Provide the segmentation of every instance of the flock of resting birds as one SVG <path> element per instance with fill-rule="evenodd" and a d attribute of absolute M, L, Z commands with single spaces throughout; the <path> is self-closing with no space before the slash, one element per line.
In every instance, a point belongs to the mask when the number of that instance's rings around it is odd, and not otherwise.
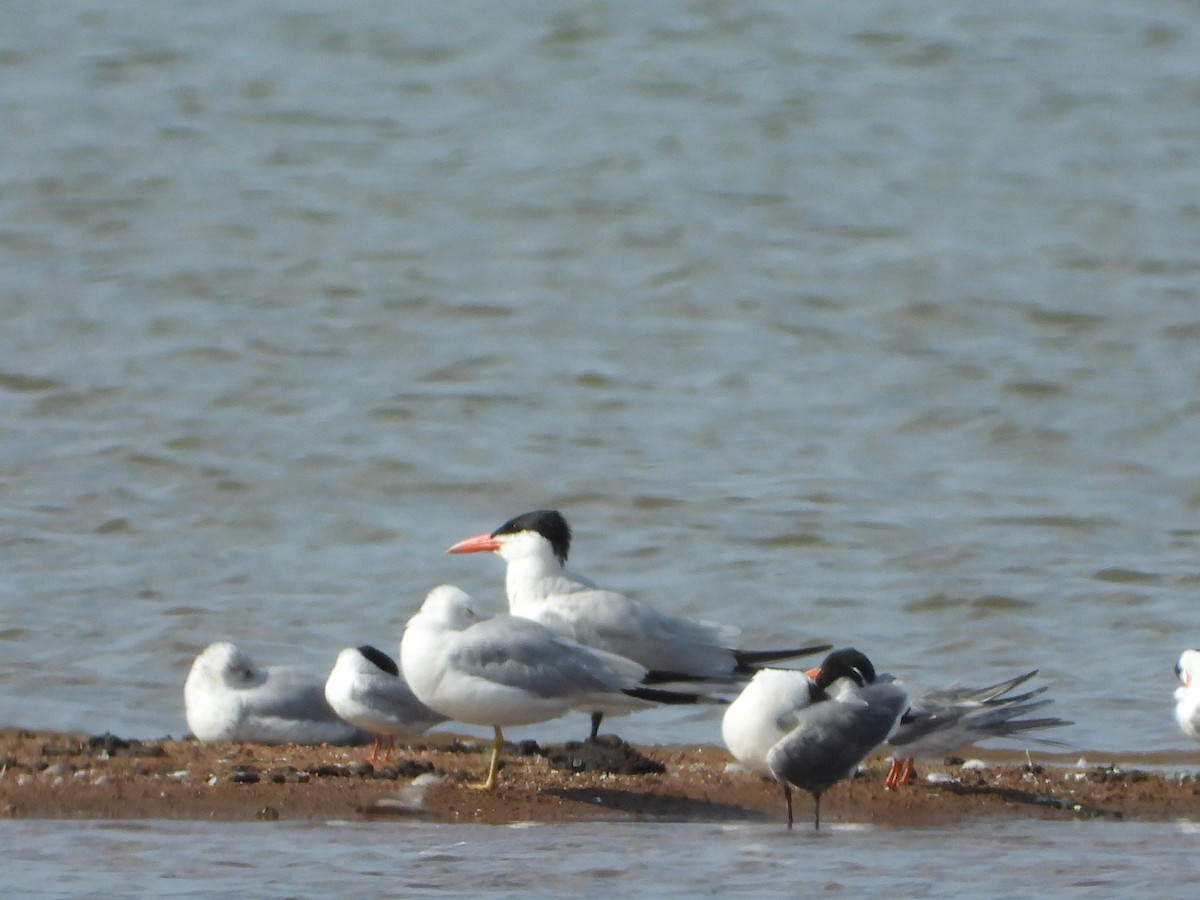
<path fill-rule="evenodd" d="M 488 773 L 475 788 L 494 789 L 498 783 L 504 727 L 545 722 L 573 710 L 591 714 L 590 740 L 596 737 L 603 717 L 668 704 L 726 703 L 721 735 L 732 756 L 746 769 L 772 777 L 782 786 L 789 829 L 793 826 L 792 787 L 807 791 L 814 797 L 814 826 L 820 828 L 820 795 L 883 744 L 891 748 L 893 761 L 885 785 L 896 788 L 914 778 L 915 759 L 940 757 L 984 738 L 1006 737 L 1071 723 L 1055 717 L 1029 715 L 1050 703 L 1041 687 L 1014 692 L 1036 675 L 1036 669 L 987 687 L 921 690 L 876 671 L 869 658 L 851 647 L 832 651 L 817 667 L 806 670 L 776 667 L 772 664 L 830 650 L 830 644 L 754 651 L 733 648 L 738 629 L 666 614 L 565 571 L 572 533 L 564 517 L 555 510 L 538 510 L 515 517 L 495 530 L 454 543 L 447 553 L 493 552 L 505 560 L 509 614 L 481 618 L 465 591 L 446 584 L 434 588 L 408 623 L 400 642 L 399 662 L 370 645 L 342 650 L 324 684 L 286 667 L 258 668 L 231 642 L 212 643 L 195 659 L 184 688 L 187 725 L 199 740 L 277 743 L 346 743 L 375 736 L 370 761 L 390 758 L 396 736 L 412 736 L 448 720 L 493 727 L 494 739 Z M 1176 717 L 1185 732 L 1200 741 L 1200 650 L 1188 650 L 1179 660 Z M 732 702 L 722 695 L 742 688 Z"/>

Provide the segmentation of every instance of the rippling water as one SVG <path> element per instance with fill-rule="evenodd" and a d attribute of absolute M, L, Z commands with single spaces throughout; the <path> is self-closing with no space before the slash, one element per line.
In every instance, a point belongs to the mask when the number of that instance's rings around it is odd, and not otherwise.
<path fill-rule="evenodd" d="M 749 644 L 816 638 L 858 645 L 887 669 L 931 682 L 998 677 L 1039 665 L 1077 748 L 1106 751 L 1184 748 L 1169 713 L 1175 656 L 1197 642 L 1200 381 L 1199 11 L 1183 1 L 1046 6 L 1011 0 L 969 9 L 935 3 L 653 4 L 343 4 L 255 2 L 10 4 L 0 42 L 0 102 L 6 129 L 0 164 L 0 494 L 5 575 L 0 583 L 0 723 L 154 736 L 184 731 L 180 688 L 192 655 L 210 639 L 232 638 L 263 661 L 329 666 L 339 647 L 369 641 L 389 647 L 429 586 L 452 580 L 494 609 L 503 606 L 499 561 L 443 556 L 448 544 L 536 506 L 561 507 L 577 529 L 576 569 L 666 609 L 742 624 Z M 631 739 L 717 742 L 714 718 L 662 714 L 622 721 Z M 571 722 L 530 730 L 542 738 L 581 729 Z"/>
<path fill-rule="evenodd" d="M 886 896 L 904 898 L 976 898 L 1085 891 L 1087 896 L 1186 896 L 1195 883 L 1195 868 L 1178 857 L 1178 846 L 1195 844 L 1195 828 L 1190 824 L 1138 823 L 1059 823 L 1032 821 L 902 830 L 836 826 L 829 830 L 788 832 L 780 827 L 673 824 L 588 823 L 547 826 L 401 826 L 352 824 L 72 823 L 0 823 L 8 858 L 16 863 L 9 889 L 22 896 L 86 893 L 99 896 L 132 893 L 168 897 L 222 896 L 295 897 L 297 869 L 304 872 L 305 895 L 340 895 L 370 891 L 385 896 L 555 897 L 612 893 L 644 897 L 725 895 L 729 892 L 769 896 L 796 889 L 837 897 Z M 75 849 L 66 860 L 46 852 L 45 847 L 66 838 Z"/>

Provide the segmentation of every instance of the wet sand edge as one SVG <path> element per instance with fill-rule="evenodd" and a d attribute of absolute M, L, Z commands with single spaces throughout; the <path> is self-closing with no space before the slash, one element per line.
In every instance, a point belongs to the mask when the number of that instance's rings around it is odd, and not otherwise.
<path fill-rule="evenodd" d="M 0 731 L 0 816 L 11 819 L 178 820 L 385 820 L 491 824 L 522 822 L 620 821 L 784 822 L 781 788 L 768 779 L 729 767 L 730 755 L 720 747 L 630 747 L 614 740 L 607 743 L 604 754 L 616 753 L 641 774 L 615 774 L 585 770 L 593 761 L 585 744 L 539 748 L 531 742 L 507 748 L 499 788 L 489 793 L 469 788 L 486 770 L 488 746 L 482 741 L 438 736 L 396 751 L 390 763 L 367 764 L 365 747 L 205 744 L 190 740 L 128 741 L 109 735 L 89 736 L 12 728 Z M 830 789 L 822 799 L 823 823 L 852 822 L 897 827 L 942 825 L 987 818 L 1142 820 L 1200 819 L 1199 757 L 1169 754 L 1124 758 L 1100 754 L 1045 754 L 980 750 L 972 753 L 983 765 L 942 764 L 921 769 L 935 777 L 893 791 L 881 785 L 887 765 L 883 754 L 870 758 L 857 776 Z M 803 826 L 812 813 L 812 799 L 800 792 L 796 805 L 797 825 Z M 1078 764 L 1080 756 L 1098 762 Z"/>

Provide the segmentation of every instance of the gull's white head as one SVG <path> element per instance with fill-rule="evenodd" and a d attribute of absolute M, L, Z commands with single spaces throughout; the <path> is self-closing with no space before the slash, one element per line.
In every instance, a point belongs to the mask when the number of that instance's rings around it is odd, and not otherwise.
<path fill-rule="evenodd" d="M 1200 649 L 1188 649 L 1183 652 L 1175 667 L 1177 677 L 1185 688 L 1190 688 L 1200 677 Z"/>
<path fill-rule="evenodd" d="M 242 689 L 257 686 L 265 679 L 265 673 L 260 670 L 247 655 L 230 642 L 214 642 L 208 646 L 196 657 L 188 677 L 188 681 L 213 687 L 223 687 L 231 689 Z"/>
<path fill-rule="evenodd" d="M 243 714 L 244 698 L 250 695 L 241 693 L 263 684 L 268 676 L 233 644 L 228 642 L 216 642 L 207 646 L 194 660 L 184 685 L 185 715 L 189 728 L 202 741 L 230 740 L 235 738 Z"/>
<path fill-rule="evenodd" d="M 463 630 L 478 622 L 480 618 L 473 608 L 471 597 L 459 587 L 452 585 L 439 585 L 428 593 L 419 611 L 410 621 L 409 627 L 415 624 L 457 631 Z"/>

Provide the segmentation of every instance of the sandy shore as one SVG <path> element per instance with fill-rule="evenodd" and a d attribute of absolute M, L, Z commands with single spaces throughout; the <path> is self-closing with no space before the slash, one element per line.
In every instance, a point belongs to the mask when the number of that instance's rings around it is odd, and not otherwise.
<path fill-rule="evenodd" d="M 637 820 L 784 821 L 780 787 L 758 776 L 726 768 L 731 758 L 723 748 L 630 747 L 613 739 L 596 748 L 576 744 L 541 749 L 530 743 L 509 750 L 498 790 L 486 794 L 466 786 L 485 772 L 488 750 L 481 742 L 436 738 L 412 747 L 398 748 L 390 764 L 367 764 L 364 748 L 202 744 L 191 740 L 126 741 L 111 735 L 92 736 L 10 730 L 0 731 L 0 814 L 8 818 L 310 820 L 397 817 L 442 822 L 503 823 L 518 821 Z M 932 767 L 937 781 L 922 780 L 899 790 L 883 789 L 884 758 L 873 758 L 856 778 L 833 787 L 822 801 L 823 822 L 868 822 L 892 826 L 944 824 L 989 817 L 1152 819 L 1200 818 L 1200 780 L 1192 773 L 1199 760 L 1187 757 L 1103 758 L 1104 764 L 1076 766 L 1080 754 L 1043 756 L 979 751 L 985 767 L 950 764 Z M 811 799 L 801 793 L 796 808 L 798 824 L 811 816 Z M 586 771 L 590 767 L 638 774 Z"/>

